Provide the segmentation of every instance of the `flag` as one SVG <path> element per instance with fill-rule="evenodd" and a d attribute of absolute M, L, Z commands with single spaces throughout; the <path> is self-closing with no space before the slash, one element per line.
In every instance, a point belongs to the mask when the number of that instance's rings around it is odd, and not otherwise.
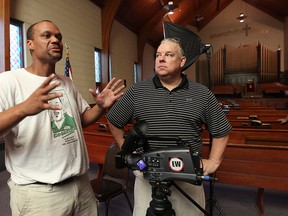
<path fill-rule="evenodd" d="M 66 56 L 66 60 L 64 74 L 65 76 L 70 77 L 71 80 L 73 80 L 72 71 L 72 69 L 69 58 L 69 51 L 67 48 Z"/>

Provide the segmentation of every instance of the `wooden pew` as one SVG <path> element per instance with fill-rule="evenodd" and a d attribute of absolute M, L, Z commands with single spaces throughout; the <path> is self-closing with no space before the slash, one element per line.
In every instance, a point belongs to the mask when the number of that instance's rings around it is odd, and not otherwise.
<path fill-rule="evenodd" d="M 88 151 L 90 162 L 94 162 L 101 166 L 104 162 L 106 153 L 109 147 L 115 140 L 111 133 L 110 132 L 109 126 L 106 119 L 102 118 L 100 123 L 99 121 L 83 129 L 84 136 L 86 143 Z M 129 131 L 133 126 L 134 125 L 130 124 L 124 127 L 124 129 L 125 133 Z"/>
<path fill-rule="evenodd" d="M 94 162 L 101 166 L 102 165 L 104 164 L 106 153 L 109 147 L 115 140 L 113 136 L 110 133 L 98 132 L 84 131 L 84 137 L 86 142 L 89 158 L 90 162 Z"/>
<path fill-rule="evenodd" d="M 288 113 L 285 112 L 281 113 L 273 113 L 273 114 L 265 112 L 247 112 L 249 113 L 241 112 L 243 113 L 237 112 L 239 113 L 230 113 L 226 114 L 226 115 L 228 119 L 248 119 L 246 118 L 255 119 L 260 119 L 264 117 L 265 118 L 267 117 L 274 118 L 274 120 L 277 120 L 282 118 L 286 118 L 286 117 Z M 254 118 L 255 117 L 257 118 Z"/>
<path fill-rule="evenodd" d="M 253 108 L 255 109 L 241 109 L 243 110 L 231 109 L 229 111 L 229 115 L 233 115 L 231 114 L 238 115 L 257 115 L 266 114 L 278 116 L 279 114 L 282 115 L 287 115 L 287 110 L 283 110 L 269 109 Z"/>
<path fill-rule="evenodd" d="M 287 100 L 280 99 L 281 101 L 273 100 L 274 106 L 271 106 L 271 100 L 264 101 L 260 100 L 250 100 L 232 99 L 234 100 L 221 101 L 223 108 L 229 108 L 225 112 L 228 119 L 233 128 L 230 134 L 228 145 L 225 151 L 223 161 L 216 173 L 220 183 L 224 183 L 233 184 L 256 187 L 258 188 L 258 194 L 256 202 L 258 210 L 262 215 L 264 212 L 264 188 L 283 190 L 288 190 L 288 172 L 283 173 L 288 167 L 287 163 L 288 159 L 287 155 L 288 151 L 288 125 L 282 125 L 277 120 L 281 118 L 285 118 L 288 114 L 288 110 L 279 110 L 278 107 L 287 107 Z M 210 148 L 209 143 L 209 136 L 204 130 L 203 143 L 203 153 L 204 157 L 208 157 Z M 252 125 L 253 117 L 257 118 L 261 124 L 255 127 L 255 120 Z"/>
<path fill-rule="evenodd" d="M 228 144 L 224 154 L 224 158 L 216 173 L 217 179 L 218 177 L 220 183 L 240 185 L 254 187 L 258 188 L 258 192 L 256 202 L 257 207 L 260 213 L 264 215 L 264 188 L 280 190 L 288 190 L 288 172 L 285 171 L 288 169 L 288 143 L 287 130 L 273 130 L 261 131 L 261 132 L 249 129 L 243 130 L 233 130 L 230 135 Z M 209 138 L 209 134 L 207 131 L 203 131 L 203 158 L 208 158 L 210 149 Z"/>
<path fill-rule="evenodd" d="M 284 85 L 280 83 L 274 82 L 276 83 L 259 83 L 261 89 L 263 93 L 281 93 L 288 90 L 288 86 L 286 85 Z"/>
<path fill-rule="evenodd" d="M 218 86 L 213 86 L 211 90 L 212 91 L 214 95 L 231 95 L 229 96 L 234 97 L 240 94 L 241 90 L 240 91 L 240 86 L 222 85 L 216 85 Z"/>
<path fill-rule="evenodd" d="M 280 121 L 277 120 L 279 120 L 279 116 L 255 116 L 251 116 L 251 118 L 248 116 L 241 116 L 231 115 L 227 115 L 228 120 L 231 121 L 243 121 L 243 122 L 247 121 L 251 121 L 253 119 L 257 119 L 262 121 L 265 122 L 275 123 L 280 124 Z M 281 118 L 282 116 L 282 115 L 280 116 Z M 284 115 L 283 117 L 285 117 Z"/>
<path fill-rule="evenodd" d="M 222 100 L 220 99 L 219 101 L 221 104 L 229 106 L 233 108 L 243 108 L 262 107 L 262 108 L 266 107 L 273 108 L 277 110 L 283 110 L 288 109 L 288 97 L 284 98 L 268 98 L 248 99 L 235 99 L 231 100 L 231 99 Z"/>
<path fill-rule="evenodd" d="M 287 134 L 288 132 L 288 125 L 286 124 L 280 124 L 279 122 L 275 121 L 270 121 L 252 120 L 229 120 L 230 124 L 232 125 L 233 129 L 238 128 L 251 128 L 260 130 L 265 129 L 282 129 L 287 130 Z"/>

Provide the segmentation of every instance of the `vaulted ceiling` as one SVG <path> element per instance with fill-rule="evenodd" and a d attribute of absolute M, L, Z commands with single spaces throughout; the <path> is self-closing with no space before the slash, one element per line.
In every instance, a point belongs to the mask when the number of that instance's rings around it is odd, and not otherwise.
<path fill-rule="evenodd" d="M 203 28 L 212 20 L 234 0 L 173 0 L 174 5 L 178 6 L 174 10 L 174 15 L 168 15 L 167 13 L 169 8 L 168 4 L 169 0 L 121 0 L 116 12 L 115 19 L 125 26 L 137 35 L 142 34 L 146 34 L 146 40 L 153 46 L 157 46 L 157 45 L 163 37 L 163 32 L 162 21 L 169 21 L 183 26 L 190 25 L 196 27 L 199 31 Z M 247 3 L 270 15 L 284 23 L 285 19 L 288 15 L 288 0 L 241 0 Z M 102 9 L 104 6 L 109 7 L 109 0 L 90 0 Z"/>

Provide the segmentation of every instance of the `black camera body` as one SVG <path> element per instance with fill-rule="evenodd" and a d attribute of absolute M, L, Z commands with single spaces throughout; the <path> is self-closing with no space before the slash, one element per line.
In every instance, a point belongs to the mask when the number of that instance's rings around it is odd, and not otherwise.
<path fill-rule="evenodd" d="M 162 148 L 158 150 L 154 150 L 142 153 L 143 154 L 124 154 L 121 152 L 116 155 L 116 164 L 117 168 L 122 168 L 127 167 L 133 170 L 138 170 L 142 171 L 145 179 L 158 182 L 163 181 L 171 181 L 175 180 L 184 181 L 201 186 L 202 180 L 201 176 L 203 175 L 202 169 L 200 167 L 200 158 L 198 154 L 192 151 L 192 149 L 187 147 L 170 147 L 168 148 Z"/>
<path fill-rule="evenodd" d="M 168 188 L 172 185 L 179 190 L 182 194 L 207 215 L 204 209 L 198 204 L 173 181 L 184 181 L 196 185 L 201 185 L 203 180 L 215 181 L 218 179 L 207 176 L 203 176 L 202 162 L 199 154 L 192 149 L 187 141 L 178 137 L 171 137 L 152 136 L 146 135 L 148 128 L 148 123 L 145 121 L 140 121 L 135 124 L 133 129 L 128 134 L 124 135 L 125 139 L 120 152 L 115 156 L 116 168 L 128 168 L 134 170 L 139 170 L 143 172 L 143 177 L 151 183 L 152 191 L 152 199 L 146 212 L 146 216 L 175 216 L 176 214 L 172 207 L 172 205 L 168 198 L 171 194 L 171 190 Z M 168 147 L 151 150 L 149 144 L 149 140 L 154 140 L 169 141 L 175 141 L 175 147 Z"/>
<path fill-rule="evenodd" d="M 155 137 L 147 136 L 146 133 L 148 129 L 148 123 L 145 121 L 140 121 L 135 124 L 133 129 L 129 133 L 124 136 L 125 140 L 121 148 L 121 151 L 115 156 L 116 166 L 118 168 L 122 168 L 127 167 L 133 170 L 141 170 L 145 179 L 152 181 L 160 182 L 164 181 L 166 182 L 175 180 L 184 181 L 197 185 L 201 185 L 203 177 L 203 171 L 200 165 L 201 159 L 198 153 L 193 151 L 191 147 L 187 147 L 183 141 L 183 140 L 177 137 Z M 168 147 L 154 150 L 150 150 L 149 141 L 150 140 L 175 141 L 175 147 Z"/>

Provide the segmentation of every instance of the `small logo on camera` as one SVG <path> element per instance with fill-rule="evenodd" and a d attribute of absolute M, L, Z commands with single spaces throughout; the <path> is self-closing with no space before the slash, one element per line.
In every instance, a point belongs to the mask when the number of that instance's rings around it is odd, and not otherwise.
<path fill-rule="evenodd" d="M 184 162 L 179 158 L 170 158 L 169 164 L 169 168 L 170 167 L 172 171 L 176 172 L 180 172 L 184 167 Z"/>

